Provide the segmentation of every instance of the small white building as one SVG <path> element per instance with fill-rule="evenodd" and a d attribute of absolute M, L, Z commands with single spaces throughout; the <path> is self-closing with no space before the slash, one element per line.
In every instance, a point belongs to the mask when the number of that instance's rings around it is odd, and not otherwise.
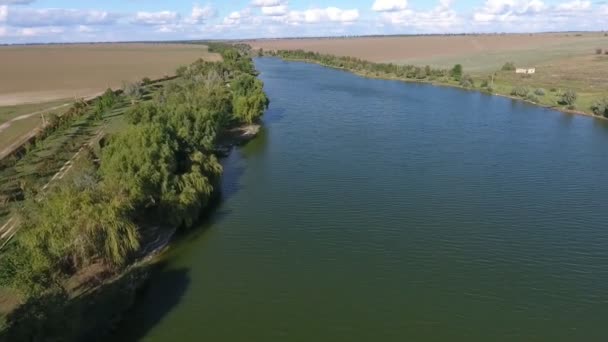
<path fill-rule="evenodd" d="M 535 68 L 517 68 L 516 70 L 516 74 L 535 74 Z"/>

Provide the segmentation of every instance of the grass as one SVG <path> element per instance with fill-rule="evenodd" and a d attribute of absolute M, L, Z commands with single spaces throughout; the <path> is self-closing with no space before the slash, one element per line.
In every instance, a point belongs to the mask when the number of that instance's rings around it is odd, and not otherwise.
<path fill-rule="evenodd" d="M 21 120 L 13 122 L 10 127 L 4 130 L 0 134 L 0 149 L 4 149 L 17 141 L 25 135 L 30 132 L 34 129 L 41 126 L 42 122 L 40 116 L 33 116 L 26 119 Z"/>
<path fill-rule="evenodd" d="M 0 124 L 22 115 L 45 110 L 54 107 L 73 102 L 73 99 L 59 99 L 59 100 L 37 103 L 19 104 L 21 105 L 1 106 L 0 108 Z"/>
<path fill-rule="evenodd" d="M 608 38 L 601 36 L 593 36 L 583 38 L 565 43 L 543 45 L 520 48 L 503 51 L 490 50 L 476 51 L 469 51 L 449 56 L 439 56 L 427 58 L 409 58 L 385 61 L 400 64 L 429 65 L 433 67 L 444 68 L 449 68 L 456 64 L 461 64 L 467 73 L 480 74 L 499 70 L 504 63 L 509 62 L 513 62 L 518 66 L 524 67 L 528 66 L 533 67 L 540 67 L 552 64 L 557 61 L 564 60 L 579 56 L 583 56 L 594 55 L 596 47 L 601 46 L 608 45 Z"/>

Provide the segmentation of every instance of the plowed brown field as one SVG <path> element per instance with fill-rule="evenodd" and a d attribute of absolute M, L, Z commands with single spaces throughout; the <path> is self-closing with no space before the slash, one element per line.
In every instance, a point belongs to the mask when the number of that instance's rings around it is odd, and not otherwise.
<path fill-rule="evenodd" d="M 123 81 L 136 81 L 144 77 L 157 78 L 167 75 L 172 75 L 178 66 L 191 63 L 198 58 L 217 60 L 219 56 L 208 52 L 206 47 L 201 45 L 171 44 L 76 44 L 70 45 L 22 46 L 0 47 L 0 73 L 2 80 L 0 84 L 0 106 L 49 101 L 66 98 L 83 97 L 98 93 L 109 87 L 120 87 Z"/>

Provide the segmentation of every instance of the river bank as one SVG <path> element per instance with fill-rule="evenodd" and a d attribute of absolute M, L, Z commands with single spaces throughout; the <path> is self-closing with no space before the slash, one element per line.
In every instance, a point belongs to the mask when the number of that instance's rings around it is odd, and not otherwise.
<path fill-rule="evenodd" d="M 346 71 L 365 78 L 393 80 L 411 83 L 431 84 L 433 86 L 448 87 L 471 91 L 497 96 L 503 97 L 541 107 L 558 111 L 568 114 L 582 115 L 608 121 L 608 117 L 596 115 L 589 110 L 570 109 L 564 106 L 546 104 L 529 100 L 518 96 L 514 96 L 508 93 L 501 93 L 482 88 L 472 87 L 465 87 L 453 81 L 442 82 L 433 80 L 417 79 L 404 78 L 386 74 L 382 75 L 375 74 L 368 72 L 364 72 L 350 68 L 337 66 L 325 63 L 321 61 L 309 58 L 293 58 L 280 56 L 273 52 L 265 52 L 265 56 L 270 57 L 279 58 L 288 61 L 311 63 L 338 70 Z M 330 57 L 338 58 L 335 55 Z M 366 63 L 375 64 L 371 62 Z M 475 80 L 479 82 L 481 80 Z"/>

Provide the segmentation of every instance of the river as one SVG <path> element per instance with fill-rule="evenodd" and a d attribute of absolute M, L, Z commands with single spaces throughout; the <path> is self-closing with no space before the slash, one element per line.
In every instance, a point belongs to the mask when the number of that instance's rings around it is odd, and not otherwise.
<path fill-rule="evenodd" d="M 608 123 L 587 117 L 569 115 L 504 98 L 450 88 L 362 78 L 352 74 L 315 65 L 267 58 L 255 60 L 271 102 L 260 136 L 224 159 L 223 200 L 209 220 L 176 244 L 118 333 L 123 340 L 170 341 L 539 341 L 605 341 L 608 337 L 608 186 Z"/>

